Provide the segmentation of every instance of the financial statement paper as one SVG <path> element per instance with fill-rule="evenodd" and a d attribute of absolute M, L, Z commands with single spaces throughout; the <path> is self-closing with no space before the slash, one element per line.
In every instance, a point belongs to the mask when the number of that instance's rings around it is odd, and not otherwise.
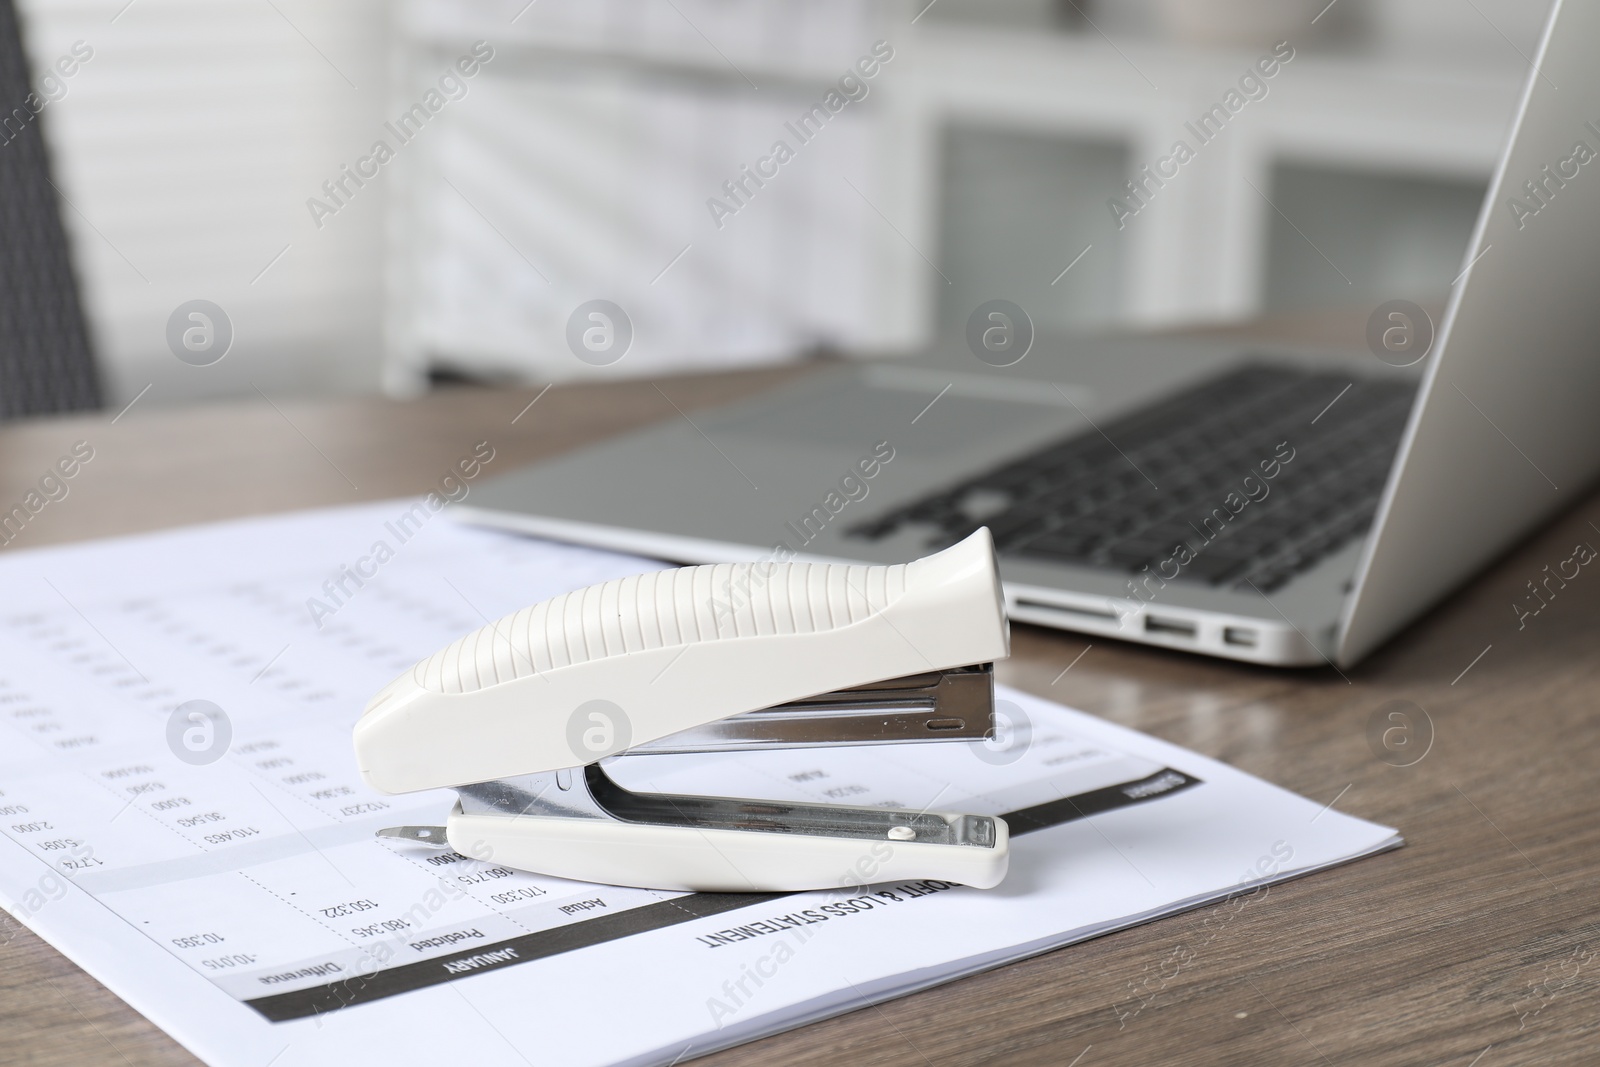
<path fill-rule="evenodd" d="M 1194 906 L 1261 901 L 1267 884 L 1399 845 L 1395 830 L 1347 816 L 1192 752 L 1021 692 L 997 688 L 997 738 L 992 742 L 623 758 L 616 776 L 635 789 L 1004 815 L 1013 831 L 1011 870 L 1001 887 L 984 892 L 933 880 L 875 884 L 865 849 L 859 889 L 781 894 L 683 894 L 575 883 L 373 835 L 386 825 L 443 823 L 453 792 L 382 796 L 359 779 L 350 730 L 373 692 L 460 634 L 560 591 L 663 566 L 659 562 L 469 527 L 440 516 L 420 523 L 406 501 L 254 519 L 10 554 L 0 564 L 0 904 L 19 919 L 206 1062 L 231 1067 L 443 1063 L 470 1048 L 475 1064 L 666 1064 Z M 1103 1009 L 1124 1022 L 1150 1002 L 1162 983 L 1131 963 L 1127 994 Z M 181 709 L 215 709 L 198 720 Z"/>

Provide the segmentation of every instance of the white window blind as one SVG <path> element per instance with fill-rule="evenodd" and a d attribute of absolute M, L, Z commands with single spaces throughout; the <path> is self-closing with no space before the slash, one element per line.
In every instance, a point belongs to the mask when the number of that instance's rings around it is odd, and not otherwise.
<path fill-rule="evenodd" d="M 369 140 L 386 99 L 386 16 L 380 0 L 23 0 L 20 6 L 36 80 L 78 41 L 93 53 L 65 83 L 65 95 L 43 109 L 67 226 L 111 402 L 120 405 L 151 384 L 140 404 L 158 404 L 203 395 L 251 393 L 252 381 L 269 394 L 376 388 L 380 362 L 382 190 L 317 230 L 304 202 Z M 208 299 L 222 307 L 233 323 L 234 346 L 219 363 L 201 368 L 182 363 L 167 349 L 166 320 L 179 303 Z"/>
<path fill-rule="evenodd" d="M 607 373 L 647 373 L 669 367 L 725 365 L 787 358 L 817 346 L 869 349 L 908 344 L 925 323 L 915 304 L 926 266 L 887 220 L 905 211 L 886 195 L 885 103 L 897 69 L 892 58 L 848 86 L 852 99 L 796 127 L 887 33 L 875 0 L 816 0 L 756 3 L 731 0 L 412 0 L 401 20 L 399 49 L 404 58 L 393 109 L 401 108 L 475 38 L 496 49 L 465 100 L 451 104 L 406 163 L 404 197 L 391 205 L 398 243 L 392 294 L 392 383 L 403 388 L 431 364 L 541 380 L 596 372 L 568 349 L 567 322 L 576 307 L 599 298 L 619 305 L 634 325 L 633 346 Z M 783 140 L 793 155 L 780 163 L 772 151 Z M 759 165 L 766 179 L 745 177 Z"/>

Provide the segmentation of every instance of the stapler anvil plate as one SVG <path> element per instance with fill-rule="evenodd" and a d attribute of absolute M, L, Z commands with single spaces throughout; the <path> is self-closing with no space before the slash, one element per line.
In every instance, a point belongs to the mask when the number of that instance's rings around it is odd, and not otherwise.
<path fill-rule="evenodd" d="M 380 833 L 527 870 L 577 880 L 670 890 L 780 891 L 857 886 L 866 855 L 873 881 L 932 877 L 988 889 L 1001 881 L 1008 865 L 1008 830 L 1003 820 L 989 816 L 630 791 L 605 771 L 612 759 L 627 755 L 942 741 L 981 742 L 992 729 L 992 662 L 1007 656 L 1009 635 L 991 538 L 986 528 L 945 551 L 907 565 L 869 567 L 798 562 L 695 566 L 628 577 L 551 598 L 468 634 L 395 679 L 372 699 L 354 731 L 357 760 L 367 784 L 390 794 L 450 786 L 460 797 L 443 826 L 396 827 Z"/>

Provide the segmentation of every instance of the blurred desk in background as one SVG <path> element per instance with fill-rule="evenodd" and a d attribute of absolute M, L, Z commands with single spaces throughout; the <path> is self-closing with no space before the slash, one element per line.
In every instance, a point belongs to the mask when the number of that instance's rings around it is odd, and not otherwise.
<path fill-rule="evenodd" d="M 1600 746 L 1600 587 L 1581 577 L 1521 632 L 1510 606 L 1545 565 L 1568 557 L 1575 542 L 1600 542 L 1600 509 L 1593 498 L 1524 545 L 1346 678 L 1330 670 L 1280 672 L 1096 639 L 1017 625 L 1002 680 L 1199 751 L 1347 812 L 1401 828 L 1407 848 L 1282 886 L 1247 911 L 1208 907 L 712 1056 L 706 1064 L 1062 1065 L 1287 1063 L 1468 1064 L 1492 1045 L 1481 1065 L 1591 1063 L 1600 1039 L 1600 928 L 1593 905 L 1600 882 L 1600 823 L 1589 791 Z M 744 395 L 809 369 L 791 368 L 552 388 L 529 410 L 537 389 L 450 388 L 409 403 L 371 399 L 295 404 L 245 403 L 43 420 L 0 428 L 0 501 L 17 501 L 74 441 L 89 440 L 96 458 L 7 550 L 256 514 L 420 493 L 471 443 L 488 438 L 510 467 L 641 425 Z M 10 918 L 0 915 L 0 1060 L 51 1065 L 119 1061 L 134 1065 L 196 1062 L 165 1035 Z M 1404 768 L 1369 735 L 1372 713 L 1395 698 L 1422 706 L 1434 736 L 1410 739 L 1426 756 Z M 1361 317 L 1249 333 L 1360 342 Z"/>

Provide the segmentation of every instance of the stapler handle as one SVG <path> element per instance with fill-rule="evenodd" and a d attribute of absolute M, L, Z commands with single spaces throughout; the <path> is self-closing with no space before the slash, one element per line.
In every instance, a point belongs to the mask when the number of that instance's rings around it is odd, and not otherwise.
<path fill-rule="evenodd" d="M 621 578 L 540 602 L 466 635 L 406 672 L 374 697 L 355 729 L 356 758 L 366 783 L 386 793 L 402 793 L 585 765 L 621 751 L 740 714 L 880 681 L 1004 659 L 1009 637 L 992 539 L 982 528 L 958 544 L 910 564 L 872 567 L 792 561 L 690 567 Z M 607 730 L 585 729 L 597 711 L 607 718 Z"/>

